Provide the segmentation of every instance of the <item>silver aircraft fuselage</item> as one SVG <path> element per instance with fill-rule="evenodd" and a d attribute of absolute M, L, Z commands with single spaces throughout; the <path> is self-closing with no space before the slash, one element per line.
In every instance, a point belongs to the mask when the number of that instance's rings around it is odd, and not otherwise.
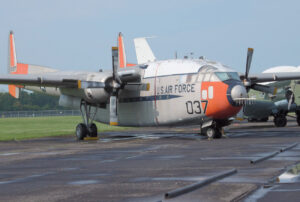
<path fill-rule="evenodd" d="M 227 119 L 237 114 L 241 107 L 234 102 L 235 97 L 247 98 L 247 93 L 244 89 L 243 85 L 235 71 L 219 63 L 205 60 L 193 60 L 186 59 L 182 60 L 169 60 L 153 62 L 130 68 L 140 68 L 142 77 L 141 83 L 147 83 L 151 86 L 149 90 L 134 90 L 122 89 L 119 93 L 119 99 L 117 104 L 118 120 L 118 125 L 123 126 L 146 126 L 175 125 L 198 124 L 213 119 Z M 83 89 L 44 88 L 24 86 L 27 90 L 41 91 L 45 93 L 54 94 L 60 96 L 60 105 L 79 108 L 81 99 L 77 94 L 88 95 L 89 89 L 81 90 Z M 109 124 L 110 120 L 109 111 L 109 102 L 103 106 L 99 107 L 93 107 L 92 111 L 96 112 L 94 120 L 100 122 Z M 88 80 L 91 78 L 95 79 L 97 73 L 80 74 L 82 79 Z M 54 74 L 59 76 L 61 72 L 54 72 Z"/>

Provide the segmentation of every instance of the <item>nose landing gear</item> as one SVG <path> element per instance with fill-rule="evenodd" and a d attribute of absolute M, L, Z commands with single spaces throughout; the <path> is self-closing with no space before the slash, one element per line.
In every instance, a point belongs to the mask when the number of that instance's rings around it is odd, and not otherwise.
<path fill-rule="evenodd" d="M 81 113 L 84 123 L 81 123 L 77 125 L 76 130 L 76 134 L 77 140 L 82 140 L 86 137 L 88 136 L 93 137 L 97 137 L 97 127 L 93 122 L 97 112 L 97 107 L 95 107 L 95 111 L 93 113 L 92 110 L 92 106 L 87 104 L 86 101 L 82 100 L 80 105 L 80 109 Z"/>
<path fill-rule="evenodd" d="M 222 138 L 223 133 L 222 132 L 222 127 L 228 125 L 229 121 L 227 120 L 212 120 L 209 125 L 205 125 L 205 127 L 202 126 L 204 125 L 200 125 L 201 135 L 207 136 L 208 138 L 213 139 L 217 139 Z"/>
<path fill-rule="evenodd" d="M 222 129 L 221 128 L 213 127 L 208 127 L 206 130 L 206 136 L 209 137 L 207 138 L 218 139 L 222 137 L 222 131 L 221 133 Z"/>

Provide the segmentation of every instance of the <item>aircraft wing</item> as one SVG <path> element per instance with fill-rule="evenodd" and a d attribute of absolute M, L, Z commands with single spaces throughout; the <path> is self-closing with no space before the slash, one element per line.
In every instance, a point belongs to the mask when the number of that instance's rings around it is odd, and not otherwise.
<path fill-rule="evenodd" d="M 65 73 L 63 74 L 59 72 L 54 73 L 37 75 L 37 74 L 24 75 L 22 74 L 16 74 L 0 75 L 0 84 L 10 84 L 24 86 L 37 86 L 50 87 L 79 88 L 104 88 L 108 79 L 113 77 L 111 72 L 78 73 L 74 72 Z M 132 82 L 140 82 L 140 72 L 138 68 L 134 68 L 126 70 L 120 71 L 119 70 L 118 75 L 121 81 L 125 84 Z"/>
<path fill-rule="evenodd" d="M 0 84 L 11 84 L 25 86 L 40 86 L 59 87 L 69 87 L 73 88 L 78 86 L 78 79 L 64 78 L 60 78 L 59 79 L 57 75 L 38 76 L 40 75 L 15 75 L 11 74 L 13 75 L 8 75 L 0 76 Z"/>
<path fill-rule="evenodd" d="M 249 75 L 248 78 L 251 82 L 251 84 L 265 82 L 274 81 L 291 80 L 299 80 L 300 78 L 300 72 L 281 72 L 277 73 L 264 73 Z M 245 75 L 241 74 L 240 76 L 241 80 L 243 80 L 245 79 Z"/>

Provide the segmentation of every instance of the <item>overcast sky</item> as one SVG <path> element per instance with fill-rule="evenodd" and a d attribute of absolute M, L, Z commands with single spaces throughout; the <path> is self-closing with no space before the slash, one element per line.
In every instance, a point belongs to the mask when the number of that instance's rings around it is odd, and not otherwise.
<path fill-rule="evenodd" d="M 0 0 L 0 60 L 1 74 L 6 73 L 8 49 L 8 35 L 10 30 L 14 30 L 17 53 L 17 58 L 19 62 L 42 65 L 63 70 L 85 70 L 96 71 L 100 68 L 106 69 L 111 68 L 111 46 L 116 45 L 117 34 L 121 31 L 124 35 L 128 62 L 136 62 L 133 42 L 133 38 L 145 36 L 157 36 L 148 40 L 157 59 L 173 58 L 176 50 L 180 58 L 192 52 L 198 57 L 202 55 L 209 59 L 218 61 L 229 66 L 240 72 L 244 72 L 247 47 L 255 48 L 251 72 L 257 73 L 274 66 L 283 65 L 291 65 L 296 66 L 300 65 L 300 1 L 294 0 L 185 0 L 172 1 L 154 0 L 149 1 L 137 0 L 48 0 Z"/>

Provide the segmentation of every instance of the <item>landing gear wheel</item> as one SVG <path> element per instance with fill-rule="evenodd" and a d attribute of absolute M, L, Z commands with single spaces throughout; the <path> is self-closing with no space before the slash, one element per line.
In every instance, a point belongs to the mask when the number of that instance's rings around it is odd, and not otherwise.
<path fill-rule="evenodd" d="M 83 140 L 85 136 L 86 137 L 88 133 L 88 130 L 85 124 L 81 123 L 77 125 L 76 130 L 76 134 L 77 140 Z"/>
<path fill-rule="evenodd" d="M 90 137 L 97 137 L 97 128 L 96 124 L 92 123 L 90 127 Z"/>
<path fill-rule="evenodd" d="M 210 127 L 206 130 L 206 134 L 208 138 L 218 139 L 222 137 L 221 129 L 219 128 Z"/>
<path fill-rule="evenodd" d="M 287 123 L 287 121 L 286 116 L 282 115 L 278 115 L 280 116 L 275 116 L 274 119 L 274 123 L 276 127 L 285 127 Z"/>
<path fill-rule="evenodd" d="M 299 127 L 300 125 L 300 116 L 297 115 L 297 121 Z"/>

